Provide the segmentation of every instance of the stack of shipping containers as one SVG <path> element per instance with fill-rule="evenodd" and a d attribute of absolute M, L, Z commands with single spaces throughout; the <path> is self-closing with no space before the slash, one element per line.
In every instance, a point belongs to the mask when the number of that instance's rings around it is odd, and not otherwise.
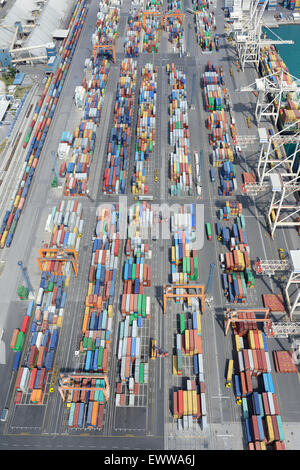
<path fill-rule="evenodd" d="M 185 194 L 192 195 L 192 168 L 190 148 L 190 134 L 188 122 L 188 109 L 186 83 L 186 74 L 177 70 L 173 63 L 169 73 L 169 81 L 171 89 L 171 93 L 169 97 L 170 131 L 170 145 L 172 149 L 170 156 L 171 196 L 178 196 Z"/>
<path fill-rule="evenodd" d="M 220 254 L 221 267 L 223 268 L 222 278 L 222 282 L 225 295 L 229 303 L 245 303 L 247 296 L 247 287 L 254 288 L 254 277 L 251 270 L 250 253 L 250 248 L 247 242 L 245 227 L 245 217 L 241 214 L 236 216 L 236 222 L 230 227 L 222 225 L 217 221 L 216 228 L 218 239 L 222 240 L 222 245 L 229 250 Z M 222 216 L 226 215 L 224 220 L 228 220 L 229 216 L 229 212 L 225 209 L 230 207 L 229 203 L 222 211 Z"/>
<path fill-rule="evenodd" d="M 236 398 L 241 404 L 243 421 L 245 426 L 245 433 L 249 450 L 285 450 L 284 436 L 281 417 L 278 406 L 278 401 L 275 393 L 273 384 L 271 363 L 266 337 L 263 331 L 259 330 L 256 323 L 252 322 L 237 322 L 233 331 L 234 335 L 236 366 L 236 372 L 234 375 L 234 381 Z M 242 315 L 247 315 L 247 318 L 251 319 L 251 313 L 240 313 L 238 318 L 243 319 Z"/>
<path fill-rule="evenodd" d="M 149 169 L 149 161 L 154 150 L 155 143 L 156 121 L 156 100 L 157 78 L 157 67 L 154 67 L 149 63 L 143 67 L 139 98 L 139 103 L 136 134 L 135 153 L 135 168 L 132 180 L 132 194 L 148 194 L 148 186 L 146 183 L 146 179 Z"/>
<path fill-rule="evenodd" d="M 114 108 L 113 124 L 110 135 L 107 152 L 106 166 L 105 168 L 103 190 L 104 194 L 125 194 L 126 176 L 128 167 L 131 133 L 132 119 L 134 103 L 137 68 L 137 61 L 130 58 L 122 60 L 120 75 L 117 87 L 116 102 Z"/>
<path fill-rule="evenodd" d="M 161 34 L 162 22 L 161 17 L 156 15 L 147 15 L 145 19 L 144 37 L 143 44 L 143 52 L 154 53 L 158 52 L 159 43 L 161 38 Z M 161 0 L 147 0 L 146 7 L 145 11 L 161 13 Z"/>
<path fill-rule="evenodd" d="M 136 12 L 134 11 L 129 14 L 125 40 L 124 41 L 124 48 L 126 57 L 137 57 L 139 52 L 140 41 L 140 37 L 142 25 L 142 13 L 140 9 Z"/>
<path fill-rule="evenodd" d="M 109 358 L 113 324 L 113 307 L 116 289 L 120 238 L 119 227 L 119 208 L 117 204 L 109 209 L 99 208 L 97 212 L 96 236 L 93 241 L 91 262 L 88 280 L 88 290 L 85 302 L 85 308 L 82 325 L 82 338 L 80 342 L 80 361 L 84 372 L 90 374 L 90 379 L 81 379 L 81 385 L 91 384 L 87 386 L 99 387 L 104 389 L 87 392 L 74 390 L 70 398 L 71 404 L 68 422 L 68 427 L 84 427 L 101 429 L 103 425 L 105 398 L 104 392 L 105 386 L 104 378 L 92 378 L 93 373 L 97 374 L 102 373 L 106 375 L 108 371 Z M 83 418 L 79 425 L 77 421 L 80 406 L 87 410 L 85 415 L 83 411 Z"/>
<path fill-rule="evenodd" d="M 128 227 L 127 240 L 125 244 L 125 260 L 123 274 L 123 293 L 121 297 L 121 314 L 123 318 L 119 325 L 119 340 L 117 348 L 117 356 L 119 363 L 119 381 L 117 385 L 116 402 L 117 406 L 136 405 L 135 397 L 144 391 L 144 397 L 146 393 L 139 385 L 148 383 L 148 371 L 149 339 L 141 333 L 146 330 L 151 314 L 151 298 L 146 292 L 151 286 L 151 251 L 148 243 L 144 243 L 144 239 L 148 240 L 153 223 L 153 213 L 151 205 L 144 201 L 130 207 L 128 217 Z M 130 392 L 126 400 L 126 392 Z"/>
<path fill-rule="evenodd" d="M 224 90 L 221 86 L 224 82 L 224 78 L 223 71 L 218 71 L 218 68 L 208 62 L 203 78 L 204 95 L 205 103 L 205 108 L 209 113 L 207 124 L 212 133 L 209 140 L 213 148 L 211 165 L 219 167 L 220 186 L 218 190 L 219 196 L 233 196 L 233 191 L 237 189 L 236 176 L 236 168 L 234 162 L 234 156 L 233 149 L 231 145 L 231 136 L 230 132 L 232 126 L 227 123 L 227 118 L 222 99 Z"/>
<path fill-rule="evenodd" d="M 215 24 L 215 19 L 214 14 L 209 12 L 203 8 L 196 14 L 196 25 L 197 41 L 201 48 L 203 52 L 213 51 L 214 46 L 214 42 L 212 34 Z"/>

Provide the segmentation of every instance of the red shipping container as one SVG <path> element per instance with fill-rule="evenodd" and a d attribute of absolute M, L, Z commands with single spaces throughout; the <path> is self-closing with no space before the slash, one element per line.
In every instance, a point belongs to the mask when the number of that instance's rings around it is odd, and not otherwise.
<path fill-rule="evenodd" d="M 80 403 L 76 403 L 75 406 L 74 414 L 73 418 L 73 422 L 72 426 L 74 427 L 78 427 L 78 420 L 80 405 Z"/>
<path fill-rule="evenodd" d="M 178 393 L 178 414 L 180 418 L 183 416 L 183 390 L 179 389 L 177 393 Z"/>
<path fill-rule="evenodd" d="M 275 441 L 279 441 L 280 439 L 278 427 L 277 422 L 276 416 L 274 415 L 271 416 L 273 431 L 274 431 L 274 435 Z"/>
<path fill-rule="evenodd" d="M 254 439 L 255 441 L 259 441 L 259 432 L 257 418 L 255 415 L 252 415 L 251 418 L 251 422 L 253 433 Z"/>
<path fill-rule="evenodd" d="M 268 399 L 267 394 L 266 392 L 262 392 L 262 397 L 264 409 L 265 415 L 270 415 L 270 411 Z"/>
<path fill-rule="evenodd" d="M 244 372 L 241 372 L 240 375 L 241 387 L 242 397 L 245 397 L 247 393 L 246 383 L 245 376 Z"/>
<path fill-rule="evenodd" d="M 250 368 L 248 355 L 248 351 L 247 349 L 243 349 L 242 351 L 244 364 L 244 368 L 245 370 L 249 370 Z"/>
<path fill-rule="evenodd" d="M 275 394 L 272 394 L 274 407 L 275 413 L 275 415 L 279 415 L 280 414 L 279 411 L 277 400 L 277 398 Z"/>
<path fill-rule="evenodd" d="M 103 404 L 99 404 L 98 411 L 97 428 L 101 429 L 103 425 L 103 420 L 104 406 Z M 120 396 L 122 397 L 123 395 L 125 400 L 125 396 L 124 394 Z M 124 402 L 123 404 L 125 404 Z"/>
<path fill-rule="evenodd" d="M 248 393 L 252 393 L 253 391 L 252 383 L 251 378 L 250 371 L 248 370 L 246 370 L 245 375 L 246 380 L 247 390 Z"/>
<path fill-rule="evenodd" d="M 21 330 L 23 333 L 26 333 L 28 325 L 30 318 L 28 315 L 25 315 L 23 321 L 22 325 Z"/>
<path fill-rule="evenodd" d="M 197 394 L 197 417 L 198 419 L 201 418 L 201 399 L 200 394 Z"/>
<path fill-rule="evenodd" d="M 24 368 L 25 367 L 20 367 L 17 374 L 16 385 L 15 385 L 17 389 L 20 387 L 20 384 Z"/>
<path fill-rule="evenodd" d="M 30 390 L 32 390 L 34 388 L 34 384 L 35 382 L 38 369 L 37 368 L 33 368 L 31 372 L 28 388 Z"/>

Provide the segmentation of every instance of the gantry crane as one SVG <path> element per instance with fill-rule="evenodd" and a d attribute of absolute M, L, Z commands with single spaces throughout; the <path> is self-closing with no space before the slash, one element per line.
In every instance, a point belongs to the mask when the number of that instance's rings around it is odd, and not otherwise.
<path fill-rule="evenodd" d="M 42 273 L 43 271 L 44 264 L 53 261 L 58 262 L 60 266 L 62 263 L 64 267 L 66 263 L 71 262 L 76 276 L 77 278 L 79 266 L 78 257 L 78 253 L 73 249 L 67 249 L 46 248 L 39 249 L 39 257 L 37 258 L 37 262 Z M 61 269 L 56 272 L 57 275 L 63 275 L 63 270 Z"/>
<path fill-rule="evenodd" d="M 256 94 L 257 98 L 255 113 L 256 120 L 259 125 L 262 117 L 267 118 L 269 117 L 273 119 L 275 125 L 277 125 L 280 110 L 283 97 L 285 97 L 289 94 L 298 94 L 300 91 L 300 80 L 282 69 L 276 72 L 265 76 L 261 78 L 257 78 L 254 82 L 246 86 L 240 88 L 236 91 L 245 92 L 252 92 Z M 286 82 L 287 77 L 291 78 L 291 83 Z"/>
<path fill-rule="evenodd" d="M 85 373 L 79 372 L 81 373 L 60 374 L 58 381 L 58 390 L 62 398 L 63 402 L 66 400 L 67 392 L 76 390 L 79 391 L 92 391 L 103 390 L 104 396 L 107 402 L 109 398 L 110 389 L 108 380 L 106 374 L 90 373 Z M 85 380 L 103 380 L 105 384 L 97 386 L 89 386 L 80 384 L 81 380 Z"/>
<path fill-rule="evenodd" d="M 289 250 L 288 257 L 284 260 L 263 260 L 259 259 L 254 265 L 254 269 L 258 275 L 273 275 L 278 272 L 285 272 L 289 275 L 287 281 L 284 291 L 286 301 L 291 321 L 294 313 L 300 310 L 300 250 Z M 290 299 L 294 296 L 293 300 Z"/>
<path fill-rule="evenodd" d="M 267 143 L 263 143 L 261 147 L 257 170 L 259 182 L 262 183 L 273 174 L 279 172 L 282 177 L 286 177 L 290 179 L 299 177 L 300 171 L 300 165 L 295 171 L 294 164 L 299 151 L 300 139 L 300 120 L 298 120 L 279 131 L 279 132 L 269 135 Z M 287 155 L 285 148 L 286 144 L 291 144 L 295 145 L 294 150 Z M 288 133 L 296 128 L 297 130 L 291 134 Z"/>
<path fill-rule="evenodd" d="M 18 37 L 22 40 L 24 36 L 26 37 L 36 26 L 35 24 L 33 25 L 22 24 L 20 21 L 16 21 L 13 25 L 0 24 L 0 28 L 8 29 L 9 30 L 13 30 L 13 37 L 9 47 L 1 50 L 0 57 L 0 62 L 2 65 L 2 67 L 6 67 L 22 62 L 31 62 L 39 60 L 45 60 L 49 58 L 47 54 L 41 56 L 37 56 L 21 57 L 17 58 L 16 56 L 23 52 L 29 52 L 35 49 L 45 49 L 50 46 L 54 48 L 54 44 L 50 43 L 24 47 L 15 47 Z"/>
<path fill-rule="evenodd" d="M 201 285 L 164 285 L 163 290 L 163 312 L 166 313 L 166 303 L 169 298 L 200 298 L 201 300 L 201 304 L 200 308 L 202 315 L 204 312 L 205 296 L 204 292 L 205 288 L 205 286 Z M 189 289 L 196 289 L 194 290 L 200 289 L 200 293 L 189 294 L 184 290 L 188 290 Z M 173 293 L 174 290 L 178 290 L 179 289 L 184 291 L 184 292 Z"/>
<path fill-rule="evenodd" d="M 233 310 L 227 309 L 224 314 L 224 327 L 225 335 L 227 335 L 229 328 L 231 324 L 235 324 L 239 322 L 253 323 L 263 323 L 267 325 L 271 323 L 269 316 L 269 308 L 262 308 L 258 309 L 245 309 Z M 245 314 L 254 314 L 254 317 L 250 318 L 244 318 Z M 263 314 L 263 318 L 256 318 L 256 313 Z"/>
<path fill-rule="evenodd" d="M 244 71 L 246 63 L 255 65 L 256 69 L 258 69 L 261 49 L 265 46 L 275 44 L 294 44 L 294 42 L 290 40 L 283 40 L 273 32 L 269 30 L 276 38 L 274 39 L 262 38 L 262 17 L 268 2 L 263 2 L 257 0 L 250 3 L 250 8 L 249 13 L 243 14 L 241 18 L 238 17 L 238 21 L 233 23 L 233 28 L 238 57 L 242 71 Z"/>
<path fill-rule="evenodd" d="M 295 217 L 300 213 L 300 206 L 294 198 L 295 193 L 300 191 L 300 184 L 297 177 L 289 181 L 284 181 L 280 174 L 271 174 L 269 183 L 261 183 L 257 182 L 253 183 L 244 183 L 241 187 L 242 192 L 246 193 L 251 196 L 255 196 L 262 192 L 272 192 L 272 197 L 266 218 L 268 225 L 271 237 L 274 238 L 277 227 L 299 227 L 300 225 L 299 217 Z"/>

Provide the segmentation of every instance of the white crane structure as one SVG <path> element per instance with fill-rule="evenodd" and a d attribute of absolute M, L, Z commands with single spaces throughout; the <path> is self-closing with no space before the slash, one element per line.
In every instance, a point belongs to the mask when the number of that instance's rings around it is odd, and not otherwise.
<path fill-rule="evenodd" d="M 287 259 L 283 260 L 259 260 L 254 264 L 254 268 L 257 274 L 266 275 L 270 276 L 280 272 L 284 272 L 288 273 L 288 278 L 287 283 L 284 289 L 284 292 L 289 314 L 291 321 L 293 318 L 293 314 L 297 312 L 300 313 L 300 250 L 289 250 Z"/>
<path fill-rule="evenodd" d="M 287 126 L 283 129 L 275 134 L 269 135 L 267 143 L 262 143 L 257 169 L 257 172 L 259 183 L 263 183 L 271 174 L 280 173 L 281 178 L 288 178 L 290 180 L 298 177 L 300 172 L 300 165 L 298 165 L 298 169 L 293 168 L 299 151 L 300 137 L 300 120 Z M 284 145 L 291 144 L 295 146 L 292 151 L 287 155 Z M 292 134 L 288 134 L 289 130 L 295 127 L 299 130 Z"/>
<path fill-rule="evenodd" d="M 262 19 L 267 3 L 267 1 L 260 5 L 260 0 L 256 0 L 251 2 L 249 12 L 238 15 L 237 20 L 233 24 L 233 29 L 238 57 L 242 71 L 244 71 L 246 63 L 250 64 L 254 64 L 257 70 L 259 65 L 261 49 L 265 46 L 276 44 L 294 44 L 294 41 L 290 40 L 283 40 L 272 31 L 268 30 L 275 37 L 271 39 L 266 37 L 266 35 L 262 36 Z"/>
<path fill-rule="evenodd" d="M 256 79 L 254 83 L 240 88 L 238 91 L 245 92 L 255 92 L 257 95 L 257 99 L 255 113 L 257 123 L 259 124 L 262 118 L 269 118 L 273 119 L 274 125 L 277 125 L 280 110 L 282 102 L 286 99 L 288 95 L 292 98 L 294 94 L 300 93 L 300 80 L 282 69 L 281 70 L 272 74 Z M 287 75 L 291 80 L 291 84 L 286 81 Z"/>
<path fill-rule="evenodd" d="M 42 61 L 50 59 L 47 54 L 40 56 L 35 56 L 30 54 L 30 50 L 45 48 L 50 47 L 48 48 L 55 47 L 53 43 L 42 44 L 24 47 L 19 47 L 18 39 L 24 39 L 24 35 L 26 38 L 38 24 L 23 24 L 19 21 L 16 21 L 14 25 L 8 25 L 0 23 L 0 28 L 2 28 L 15 31 L 11 42 L 9 48 L 5 50 L 6 54 L 10 56 L 9 63 L 16 64 L 21 62 L 25 62 Z M 27 57 L 17 57 L 24 52 L 28 52 L 29 56 Z"/>
<path fill-rule="evenodd" d="M 266 217 L 270 232 L 271 237 L 274 238 L 275 232 L 278 227 L 293 227 L 300 226 L 300 217 L 296 217 L 298 213 L 300 216 L 300 205 L 295 198 L 295 193 L 300 191 L 300 184 L 297 180 L 297 177 L 291 180 L 284 182 L 280 174 L 273 173 L 271 174 L 268 182 L 261 183 L 257 182 L 253 183 L 246 183 L 241 186 L 242 191 L 246 193 L 250 196 L 255 196 L 259 193 L 264 192 L 272 192 L 272 197 Z"/>
<path fill-rule="evenodd" d="M 257 167 L 257 182 L 249 182 L 242 185 L 241 190 L 251 196 L 255 196 L 259 193 L 272 191 L 272 196 L 266 217 L 272 239 L 278 227 L 296 227 L 300 226 L 300 205 L 297 198 L 300 191 L 300 165 L 295 166 L 296 158 L 299 153 L 300 137 L 300 120 L 295 123 L 299 126 L 299 131 L 293 134 L 286 135 L 290 128 L 296 124 L 294 123 L 273 135 L 269 135 L 268 142 L 262 144 Z M 293 150 L 287 154 L 285 148 L 285 144 L 293 144 Z"/>

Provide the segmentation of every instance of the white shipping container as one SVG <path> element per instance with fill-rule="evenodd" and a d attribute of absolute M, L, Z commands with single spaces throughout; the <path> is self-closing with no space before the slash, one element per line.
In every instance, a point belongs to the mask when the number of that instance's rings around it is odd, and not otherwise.
<path fill-rule="evenodd" d="M 26 392 L 28 388 L 28 385 L 30 377 L 30 372 L 29 368 L 25 367 L 24 367 L 20 383 L 20 390 L 24 392 Z"/>
<path fill-rule="evenodd" d="M 271 392 L 267 392 L 269 406 L 270 412 L 271 415 L 275 415 L 275 410 L 274 405 L 273 396 Z"/>
<path fill-rule="evenodd" d="M 204 393 L 200 393 L 201 405 L 201 411 L 202 417 L 207 414 L 206 409 L 206 400 L 205 395 Z"/>

